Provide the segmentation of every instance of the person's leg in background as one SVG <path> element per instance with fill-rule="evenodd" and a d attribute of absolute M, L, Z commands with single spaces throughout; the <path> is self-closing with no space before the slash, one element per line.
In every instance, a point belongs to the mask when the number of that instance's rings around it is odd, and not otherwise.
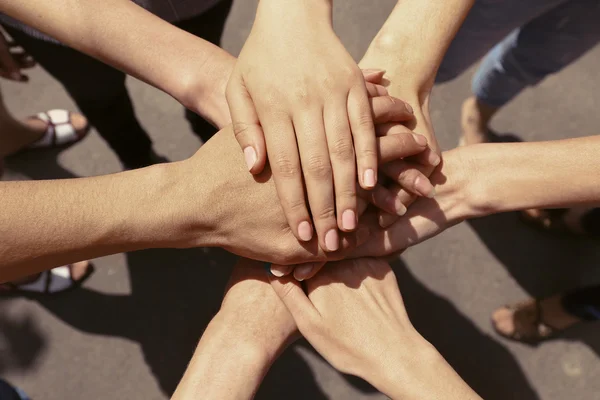
<path fill-rule="evenodd" d="M 503 39 L 512 31 L 567 0 L 476 0 L 472 8 L 448 49 L 438 71 L 436 78 L 436 83 L 444 83 L 457 77 L 486 54 L 492 47 Z"/>
<path fill-rule="evenodd" d="M 200 37 L 218 46 L 221 46 L 221 41 L 226 22 L 232 6 L 233 0 L 223 0 L 204 13 L 196 17 L 175 23 L 176 26 L 198 37 Z M 217 131 L 215 127 L 200 116 L 186 108 L 185 115 L 191 126 L 193 132 L 205 142 L 211 138 Z"/>
<path fill-rule="evenodd" d="M 515 30 L 489 52 L 473 78 L 472 86 L 473 96 L 464 102 L 462 110 L 462 124 L 464 144 L 482 143 L 489 140 L 489 123 L 495 113 L 527 87 L 536 85 L 548 75 L 556 73 L 583 55 L 600 41 L 600 3 L 596 0 L 571 0 L 562 3 Z"/>
<path fill-rule="evenodd" d="M 106 141 L 115 152 L 125 168 L 139 168 L 163 161 L 153 152 L 151 140 L 136 118 L 132 103 L 125 85 L 125 74 L 73 49 L 32 37 L 8 26 L 6 29 L 16 42 L 20 45 L 47 71 L 62 84 L 90 123 Z"/>
<path fill-rule="evenodd" d="M 497 333 L 508 338 L 521 341 L 536 342 L 550 338 L 561 331 L 581 322 L 587 322 L 600 321 L 600 284 L 559 294 L 539 300 L 534 299 L 508 306 L 502 307 L 495 311 L 492 316 L 493 326 Z"/>

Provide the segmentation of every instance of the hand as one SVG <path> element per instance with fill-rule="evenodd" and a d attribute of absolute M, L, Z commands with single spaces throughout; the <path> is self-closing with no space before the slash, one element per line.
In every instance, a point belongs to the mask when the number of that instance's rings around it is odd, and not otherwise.
<path fill-rule="evenodd" d="M 411 130 L 426 137 L 429 145 L 433 151 L 423 154 L 416 158 L 410 158 L 391 163 L 382 169 L 384 174 L 396 176 L 398 179 L 387 185 L 388 190 L 384 192 L 380 188 L 376 190 L 385 194 L 389 197 L 398 198 L 408 208 L 417 198 L 419 194 L 412 193 L 404 187 L 407 181 L 414 180 L 416 175 L 421 173 L 428 177 L 440 162 L 441 151 L 436 139 L 429 111 L 429 100 L 435 74 L 427 71 L 415 71 L 415 65 L 420 64 L 409 57 L 403 58 L 397 56 L 398 44 L 388 44 L 390 39 L 380 33 L 372 43 L 359 64 L 363 68 L 381 68 L 387 71 L 384 80 L 384 84 L 391 95 L 401 98 L 411 104 L 415 118 L 404 125 Z M 389 226 L 397 220 L 398 216 L 387 210 L 383 210 L 379 212 L 379 224 L 383 227 Z M 399 128 L 391 126 L 390 128 L 382 127 L 379 133 L 384 135 L 393 134 Z M 434 194 L 431 188 L 425 184 L 419 185 L 425 196 Z M 429 165 L 424 164 L 423 160 L 427 161 Z"/>
<path fill-rule="evenodd" d="M 19 82 L 28 82 L 28 76 L 23 74 L 21 70 L 24 69 L 35 67 L 35 62 L 28 54 L 21 50 L 21 51 L 15 50 L 19 47 L 15 43 L 7 41 L 4 35 L 0 31 L 0 74 L 3 78 Z"/>
<path fill-rule="evenodd" d="M 296 338 L 297 331 L 295 323 L 288 311 L 269 284 L 265 270 L 259 262 L 241 259 L 234 269 L 220 310 L 207 327 L 183 378 L 172 399 L 193 399 L 197 398 L 210 399 L 252 399 L 266 373 L 279 354 Z"/>
<path fill-rule="evenodd" d="M 273 362 L 281 352 L 298 337 L 297 327 L 290 313 L 270 286 L 263 263 L 247 259 L 240 259 L 234 268 L 219 313 L 225 325 L 240 340 L 251 342 Z"/>
<path fill-rule="evenodd" d="M 225 51 L 221 51 L 213 56 L 202 65 L 200 71 L 195 65 L 186 72 L 180 72 L 181 75 L 172 93 L 177 100 L 187 108 L 201 116 L 219 129 L 221 129 L 231 124 L 231 117 L 225 94 L 228 81 L 235 65 L 236 59 Z M 206 75 L 210 77 L 210 80 L 206 79 Z"/>
<path fill-rule="evenodd" d="M 283 8 L 277 1 L 265 0 L 260 2 L 255 22 L 250 35 L 240 55 L 228 85 L 227 96 L 232 116 L 235 135 L 244 152 L 249 169 L 254 174 L 260 173 L 265 165 L 268 151 L 273 176 L 285 215 L 294 235 L 300 240 L 307 242 L 313 238 L 312 214 L 320 246 L 327 251 L 336 251 L 339 247 L 339 229 L 348 233 L 357 229 L 357 203 L 356 186 L 357 168 L 359 184 L 365 189 L 374 188 L 377 177 L 377 158 L 375 134 L 365 82 L 360 70 L 334 33 L 331 24 L 331 6 L 328 1 L 288 2 Z M 305 203 L 306 196 L 310 207 L 310 212 Z"/>
<path fill-rule="evenodd" d="M 486 177 L 477 177 L 477 168 L 472 154 L 475 150 L 470 147 L 462 147 L 443 153 L 443 161 L 436 169 L 430 177 L 431 183 L 436 186 L 436 196 L 432 198 L 420 198 L 412 204 L 405 215 L 391 225 L 381 230 L 371 229 L 371 235 L 369 241 L 352 252 L 352 257 L 369 256 L 386 256 L 394 254 L 434 236 L 470 217 L 486 215 L 480 206 L 482 194 L 478 192 L 478 180 Z"/>
<path fill-rule="evenodd" d="M 395 399 L 453 398 L 460 399 L 477 397 L 431 345 L 414 329 L 407 315 L 395 276 L 388 264 L 378 259 L 357 259 L 328 264 L 317 276 L 305 282 L 307 295 L 298 282 L 288 278 L 271 278 L 271 284 L 292 315 L 300 331 L 316 350 L 338 370 L 361 377 L 389 396 Z"/>
<path fill-rule="evenodd" d="M 293 264 L 340 259 L 345 254 L 341 251 L 325 254 L 316 241 L 301 243 L 294 236 L 286 221 L 281 205 L 277 199 L 275 186 L 268 168 L 257 177 L 244 173 L 243 156 L 234 150 L 237 146 L 232 130 L 227 127 L 211 139 L 190 159 L 168 165 L 172 175 L 167 179 L 173 183 L 173 188 L 166 194 L 171 200 L 173 209 L 180 210 L 177 214 L 175 224 L 179 228 L 169 236 L 173 237 L 174 245 L 180 247 L 192 247 L 209 243 L 248 258 L 283 264 Z M 417 142 L 412 134 L 377 138 L 379 156 L 382 162 L 422 152 L 427 146 Z M 341 250 L 352 248 L 368 239 L 370 230 L 366 227 L 360 227 L 357 231 L 342 235 Z M 398 107 L 404 106 L 397 101 L 380 103 Z M 208 225 L 197 226 L 194 221 L 209 221 Z M 208 227 L 212 234 L 205 234 Z M 200 212 L 206 218 L 199 218 Z M 205 206 L 199 209 L 198 203 Z"/>

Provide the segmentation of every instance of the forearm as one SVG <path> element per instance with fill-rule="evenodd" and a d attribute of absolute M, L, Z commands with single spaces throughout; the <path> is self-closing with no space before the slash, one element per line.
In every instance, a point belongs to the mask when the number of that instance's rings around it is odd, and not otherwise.
<path fill-rule="evenodd" d="M 375 373 L 367 380 L 393 400 L 431 400 L 436 399 L 459 400 L 472 400 L 481 399 L 453 369 L 435 348 L 416 333 L 416 340 L 410 351 L 395 355 L 393 349 L 386 353 L 388 360 L 382 360 L 381 369 L 374 368 Z M 407 362 L 407 357 L 410 357 L 410 362 Z"/>
<path fill-rule="evenodd" d="M 273 361 L 267 353 L 257 348 L 251 341 L 237 336 L 234 329 L 226 324 L 220 312 L 211 322 L 203 335 L 192 359 L 185 373 L 172 398 L 174 400 L 196 399 L 200 398 L 209 400 L 230 399 L 252 399 L 254 396 Z"/>
<path fill-rule="evenodd" d="M 68 45 L 103 61 L 168 93 L 188 107 L 196 111 L 202 99 L 210 99 L 214 92 L 220 90 L 223 101 L 226 84 L 235 59 L 217 46 L 173 26 L 128 0 L 109 0 L 100 2 L 92 0 L 59 0 L 55 1 L 35 0 L 5 0 L 0 3 L 0 10 L 54 37 Z M 188 93 L 192 87 L 195 93 Z M 223 124 L 229 121 L 217 121 Z"/>
<path fill-rule="evenodd" d="M 468 153 L 466 167 L 472 171 L 469 187 L 470 199 L 474 204 L 471 208 L 476 216 L 530 208 L 542 208 L 565 207 L 580 205 L 600 205 L 600 147 L 600 135 L 582 138 L 545 142 L 493 144 L 477 145 L 463 149 Z"/>
<path fill-rule="evenodd" d="M 429 113 L 429 96 L 440 64 L 447 49 L 467 14 L 474 0 L 450 0 L 446 1 L 430 0 L 400 0 L 371 44 L 360 63 L 361 68 L 376 68 L 385 70 L 389 94 L 402 99 L 413 105 L 415 116 L 414 123 L 407 125 L 416 132 L 425 136 L 431 148 L 439 152 L 441 151 L 436 140 Z"/>
<path fill-rule="evenodd" d="M 177 246 L 177 240 L 185 237 L 184 207 L 191 200 L 179 199 L 178 182 L 182 174 L 176 162 L 118 174 L 99 177 L 49 181 L 1 182 L 2 204 L 0 212 L 0 282 L 5 281 L 60 265 L 115 253 L 153 247 L 164 247 Z M 196 216 L 196 229 L 200 234 L 203 221 L 211 220 L 209 194 L 202 195 L 202 187 L 198 187 L 194 209 L 200 209 Z M 210 223 L 205 223 L 205 235 L 198 235 L 200 241 L 209 245 L 211 227 Z M 199 207 L 203 202 L 207 202 L 205 209 Z"/>
<path fill-rule="evenodd" d="M 373 41 L 365 56 L 368 60 L 370 52 L 384 53 L 388 64 L 384 65 L 366 65 L 365 67 L 385 69 L 391 80 L 391 94 L 395 95 L 394 91 L 409 92 L 418 91 L 420 95 L 427 96 L 434 82 L 437 71 L 446 51 L 475 0 L 449 0 L 445 1 L 431 0 L 400 0 Z"/>

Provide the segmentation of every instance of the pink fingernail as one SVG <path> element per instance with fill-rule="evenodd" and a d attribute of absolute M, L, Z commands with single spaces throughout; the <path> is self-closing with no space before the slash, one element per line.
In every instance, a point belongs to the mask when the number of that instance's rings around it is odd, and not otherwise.
<path fill-rule="evenodd" d="M 410 114 L 414 114 L 414 113 L 413 109 L 411 105 L 407 103 L 405 103 L 406 108 L 407 110 Z"/>
<path fill-rule="evenodd" d="M 301 281 L 305 280 L 312 272 L 315 265 L 313 264 L 305 264 L 307 265 L 302 265 L 294 269 L 294 277 L 296 280 Z"/>
<path fill-rule="evenodd" d="M 249 146 L 243 150 L 245 159 L 248 169 L 249 170 L 251 170 L 255 164 L 257 160 L 257 156 L 255 151 L 253 147 Z"/>
<path fill-rule="evenodd" d="M 421 177 L 417 177 L 415 181 L 415 188 L 421 195 L 429 198 L 433 198 L 435 195 L 435 190 L 433 186 L 428 179 L 425 179 Z"/>
<path fill-rule="evenodd" d="M 326 249 L 329 251 L 334 252 L 332 251 L 337 251 L 339 247 L 339 238 L 338 233 L 336 229 L 331 229 L 326 233 L 325 237 L 325 241 Z"/>
<path fill-rule="evenodd" d="M 291 267 L 289 266 L 271 266 L 270 270 L 272 275 L 276 277 L 282 277 L 289 274 Z"/>
<path fill-rule="evenodd" d="M 306 221 L 302 221 L 298 226 L 298 234 L 301 240 L 307 242 L 311 240 L 313 232 L 310 223 Z"/>
<path fill-rule="evenodd" d="M 364 173 L 364 183 L 367 187 L 371 188 L 375 186 L 375 177 L 374 170 L 372 169 L 367 169 Z"/>
<path fill-rule="evenodd" d="M 436 166 L 440 164 L 441 160 L 441 157 L 436 153 L 432 151 L 431 152 L 429 156 L 429 162 L 432 166 Z"/>
<path fill-rule="evenodd" d="M 345 210 L 342 215 L 342 226 L 345 230 L 350 231 L 355 229 L 357 224 L 356 213 L 352 210 Z"/>
<path fill-rule="evenodd" d="M 396 212 L 398 216 L 402 216 L 406 214 L 407 210 L 406 206 L 403 204 L 401 199 L 397 197 L 394 200 L 394 204 Z"/>
<path fill-rule="evenodd" d="M 419 134 L 413 133 L 413 136 L 416 142 L 421 146 L 426 146 L 427 144 L 427 140 L 424 136 Z"/>

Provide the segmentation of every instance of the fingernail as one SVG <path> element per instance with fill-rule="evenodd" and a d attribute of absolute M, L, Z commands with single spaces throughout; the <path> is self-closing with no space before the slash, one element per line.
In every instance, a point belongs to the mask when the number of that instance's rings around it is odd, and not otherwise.
<path fill-rule="evenodd" d="M 292 267 L 290 266 L 271 266 L 270 271 L 270 273 L 276 277 L 282 277 L 288 275 L 290 272 Z"/>
<path fill-rule="evenodd" d="M 389 227 L 391 225 L 397 220 L 397 217 L 393 215 L 385 213 L 386 214 L 380 214 L 379 217 L 379 223 L 380 227 L 385 228 Z"/>
<path fill-rule="evenodd" d="M 440 164 L 441 160 L 441 158 L 436 152 L 432 151 L 431 150 L 429 157 L 428 158 L 429 163 L 433 166 L 437 166 Z"/>
<path fill-rule="evenodd" d="M 407 210 L 406 206 L 405 206 L 400 198 L 396 197 L 394 200 L 394 205 L 396 212 L 398 216 L 402 216 L 406 214 Z"/>
<path fill-rule="evenodd" d="M 377 73 L 386 72 L 385 70 L 379 69 L 374 69 L 370 68 L 372 69 L 364 69 L 363 71 L 366 73 Z"/>
<path fill-rule="evenodd" d="M 414 114 L 414 113 L 413 109 L 411 105 L 407 103 L 405 103 L 406 108 L 407 110 L 410 114 Z"/>
<path fill-rule="evenodd" d="M 426 197 L 431 198 L 435 196 L 435 191 L 433 186 L 429 181 L 428 179 L 425 179 L 421 177 L 417 177 L 415 181 L 415 188 L 421 195 Z"/>
<path fill-rule="evenodd" d="M 314 264 L 305 264 L 307 265 L 302 265 L 294 269 L 294 278 L 299 281 L 302 281 L 306 279 L 312 273 L 314 266 Z"/>
<path fill-rule="evenodd" d="M 352 210 L 345 210 L 342 215 L 342 226 L 345 230 L 350 231 L 355 229 L 357 224 L 356 213 Z"/>
<path fill-rule="evenodd" d="M 255 164 L 257 159 L 257 156 L 255 151 L 253 147 L 249 146 L 243 150 L 245 159 L 248 169 L 249 170 L 251 170 Z"/>
<path fill-rule="evenodd" d="M 331 229 L 326 233 L 325 237 L 325 241 L 326 249 L 329 251 L 337 251 L 339 247 L 339 238 L 338 233 L 336 229 Z"/>
<path fill-rule="evenodd" d="M 374 170 L 372 169 L 367 169 L 364 173 L 364 185 L 371 188 L 375 186 L 375 177 Z"/>
<path fill-rule="evenodd" d="M 426 146 L 427 144 L 427 140 L 424 136 L 419 134 L 413 133 L 413 136 L 417 144 L 418 144 L 421 146 Z"/>
<path fill-rule="evenodd" d="M 358 246 L 359 246 L 366 242 L 370 236 L 370 232 L 369 228 L 363 226 L 358 229 L 356 233 L 356 241 Z"/>
<path fill-rule="evenodd" d="M 311 240 L 312 238 L 312 229 L 310 223 L 306 221 L 302 221 L 298 226 L 298 234 L 301 240 L 307 242 Z"/>
<path fill-rule="evenodd" d="M 20 81 L 22 78 L 22 76 L 20 72 L 14 72 L 10 74 L 11 79 L 18 81 Z"/>

